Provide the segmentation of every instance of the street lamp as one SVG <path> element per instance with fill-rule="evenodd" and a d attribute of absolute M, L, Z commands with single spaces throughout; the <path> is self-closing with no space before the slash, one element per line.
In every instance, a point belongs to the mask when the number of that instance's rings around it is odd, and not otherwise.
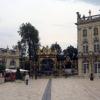
<path fill-rule="evenodd" d="M 91 66 L 91 73 L 93 73 L 93 71 L 92 60 L 93 52 L 91 51 L 89 51 L 90 62 Z"/>
<path fill-rule="evenodd" d="M 93 52 L 91 51 L 89 51 L 89 55 L 90 59 L 91 69 L 90 80 L 94 81 L 93 80 L 94 78 L 93 73 L 93 65 L 92 61 L 93 57 L 92 59 L 93 56 Z"/>

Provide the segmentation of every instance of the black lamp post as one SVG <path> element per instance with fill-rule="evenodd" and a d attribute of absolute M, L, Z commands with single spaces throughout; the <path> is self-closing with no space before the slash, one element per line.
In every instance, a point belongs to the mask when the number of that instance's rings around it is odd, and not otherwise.
<path fill-rule="evenodd" d="M 93 57 L 92 59 L 93 55 L 93 52 L 91 51 L 89 51 L 89 54 L 91 67 L 90 80 L 93 81 L 94 80 L 93 69 L 92 61 Z"/>

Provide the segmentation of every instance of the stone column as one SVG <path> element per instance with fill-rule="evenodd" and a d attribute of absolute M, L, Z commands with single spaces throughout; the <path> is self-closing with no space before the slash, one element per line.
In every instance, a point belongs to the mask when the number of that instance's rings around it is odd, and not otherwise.
<path fill-rule="evenodd" d="M 83 72 L 82 63 L 82 58 L 79 58 L 78 61 L 78 74 L 79 76 L 83 76 Z"/>
<path fill-rule="evenodd" d="M 7 57 L 6 68 L 9 68 L 10 66 L 10 60 L 12 59 L 8 58 Z"/>
<path fill-rule="evenodd" d="M 93 54 L 91 50 L 89 53 L 89 73 L 93 73 Z"/>

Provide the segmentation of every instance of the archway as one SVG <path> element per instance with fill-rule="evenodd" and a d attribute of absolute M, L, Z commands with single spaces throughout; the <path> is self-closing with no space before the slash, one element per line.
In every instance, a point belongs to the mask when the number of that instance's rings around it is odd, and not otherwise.
<path fill-rule="evenodd" d="M 53 60 L 49 58 L 46 58 L 42 60 L 41 63 L 41 69 L 40 69 L 43 74 L 49 75 L 53 73 L 54 63 L 54 61 Z"/>

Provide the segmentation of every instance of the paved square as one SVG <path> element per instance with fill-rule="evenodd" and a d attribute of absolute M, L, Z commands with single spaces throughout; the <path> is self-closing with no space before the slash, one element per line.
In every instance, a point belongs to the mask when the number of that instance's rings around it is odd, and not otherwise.
<path fill-rule="evenodd" d="M 29 85 L 28 86 L 23 82 L 22 81 L 12 82 L 5 83 L 0 85 L 0 100 L 100 100 L 100 79 L 96 79 L 93 81 L 88 80 L 90 79 L 71 78 L 52 78 L 51 80 L 45 79 L 40 79 L 34 80 L 34 79 L 29 81 Z"/>
<path fill-rule="evenodd" d="M 22 81 L 12 82 L 8 82 L 0 85 L 0 100 L 41 100 L 42 97 L 46 86 L 48 81 L 48 79 L 42 79 L 34 80 L 35 79 L 29 81 L 29 85 L 27 85 Z"/>
<path fill-rule="evenodd" d="M 53 79 L 52 82 L 52 90 L 51 94 L 52 94 L 51 98 L 52 96 L 51 100 L 100 100 L 100 79 L 97 80 L 97 79 L 93 81 L 91 81 L 88 79 L 84 79 L 68 78 L 64 78 L 60 79 Z"/>

